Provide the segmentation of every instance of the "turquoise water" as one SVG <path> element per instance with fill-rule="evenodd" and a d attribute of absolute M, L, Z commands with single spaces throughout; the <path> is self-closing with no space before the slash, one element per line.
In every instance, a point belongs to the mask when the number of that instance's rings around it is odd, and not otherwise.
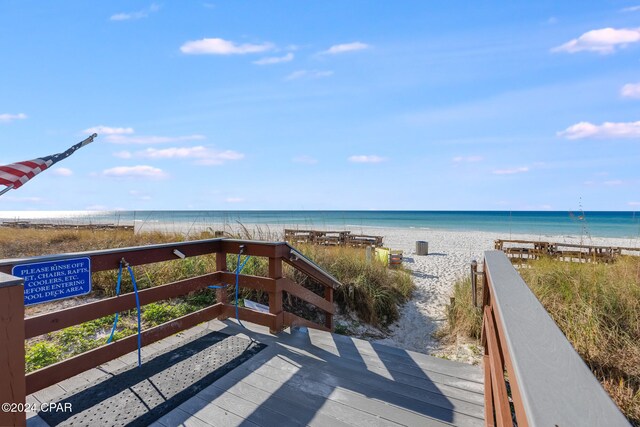
<path fill-rule="evenodd" d="M 523 233 L 539 235 L 557 235 L 578 236 L 587 234 L 596 237 L 640 238 L 640 216 L 633 212 L 599 212 L 499 211 L 143 211 L 77 212 L 22 211 L 18 212 L 0 212 L 0 220 L 30 220 L 40 222 L 102 223 L 133 224 L 163 224 L 169 226 L 186 228 L 211 224 L 260 224 L 264 225 L 330 228 L 367 226 L 480 231 L 518 234 Z"/>

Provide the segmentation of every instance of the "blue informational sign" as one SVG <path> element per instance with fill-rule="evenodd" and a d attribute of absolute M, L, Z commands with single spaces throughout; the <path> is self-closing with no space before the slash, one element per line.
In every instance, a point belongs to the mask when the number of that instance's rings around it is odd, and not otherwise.
<path fill-rule="evenodd" d="M 13 267 L 12 275 L 24 278 L 24 306 L 88 294 L 91 290 L 91 276 L 90 257 L 78 258 L 18 265 Z"/>

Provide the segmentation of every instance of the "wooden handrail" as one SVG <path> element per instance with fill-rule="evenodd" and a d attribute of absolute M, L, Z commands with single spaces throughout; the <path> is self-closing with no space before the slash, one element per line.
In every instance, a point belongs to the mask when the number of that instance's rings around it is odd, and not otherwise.
<path fill-rule="evenodd" d="M 485 418 L 500 426 L 513 426 L 512 414 L 518 426 L 565 426 L 570 425 L 593 426 L 629 426 L 630 424 L 601 386 L 598 381 L 512 265 L 506 255 L 500 251 L 485 251 L 483 298 L 484 303 L 483 344 L 485 348 L 485 390 Z M 502 392 L 505 382 L 506 371 L 513 404 L 513 413 L 506 414 L 504 410 L 509 404 Z"/>
<path fill-rule="evenodd" d="M 341 283 L 285 242 L 267 242 L 231 239 L 208 239 L 202 240 L 25 258 L 0 260 L 0 367 L 6 370 L 7 375 L 2 375 L 0 394 L 4 402 L 24 403 L 27 395 L 136 349 L 137 338 L 133 336 L 96 348 L 24 376 L 24 340 L 136 307 L 134 293 L 128 293 L 25 319 L 23 302 L 24 294 L 22 279 L 7 275 L 14 266 L 29 263 L 62 260 L 83 257 L 91 258 L 91 273 L 117 269 L 123 257 L 132 266 L 165 261 L 179 260 L 175 250 L 185 257 L 216 254 L 216 271 L 210 273 L 138 291 L 141 305 L 177 297 L 205 288 L 209 285 L 235 284 L 236 274 L 227 270 L 227 254 L 237 254 L 241 248 L 244 255 L 269 258 L 269 278 L 239 274 L 238 281 L 239 287 L 267 292 L 269 299 L 269 313 L 263 313 L 244 308 L 238 308 L 239 319 L 267 326 L 274 334 L 287 326 L 300 325 L 326 330 L 333 329 L 333 289 Z M 229 302 L 226 289 L 220 289 L 216 292 L 218 303 L 149 329 L 142 331 L 142 344 L 146 345 L 205 321 L 235 317 L 236 308 Z M 320 325 L 283 310 L 283 291 L 314 305 L 325 314 L 325 325 Z M 282 267 L 283 260 L 324 286 L 324 295 L 319 295 L 284 277 Z M 0 425 L 11 418 L 12 423 L 23 424 L 24 417 L 12 418 L 0 413 Z M 12 396 L 1 393 L 12 390 Z"/>

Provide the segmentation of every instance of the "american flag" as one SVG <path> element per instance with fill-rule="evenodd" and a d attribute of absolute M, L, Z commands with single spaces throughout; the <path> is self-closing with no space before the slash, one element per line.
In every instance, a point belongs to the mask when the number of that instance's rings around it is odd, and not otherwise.
<path fill-rule="evenodd" d="M 0 185 L 8 186 L 1 194 L 10 189 L 17 189 L 39 173 L 45 170 L 60 161 L 68 157 L 79 149 L 92 142 L 97 135 L 95 133 L 86 139 L 74 145 L 64 152 L 31 160 L 19 162 L 0 167 Z"/>

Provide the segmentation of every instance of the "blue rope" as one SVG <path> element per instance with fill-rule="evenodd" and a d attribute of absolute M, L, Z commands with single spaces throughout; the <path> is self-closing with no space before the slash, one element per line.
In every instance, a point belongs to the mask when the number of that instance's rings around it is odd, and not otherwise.
<path fill-rule="evenodd" d="M 116 296 L 119 296 L 120 292 L 121 282 L 122 277 L 123 265 L 121 261 L 120 263 L 119 270 L 117 279 L 116 292 Z M 114 336 L 119 318 L 119 313 L 117 313 L 116 312 L 114 321 L 110 335 L 107 341 L 108 345 L 112 340 Z"/>
<path fill-rule="evenodd" d="M 242 270 L 250 258 L 248 255 L 241 265 L 240 262 L 242 251 L 238 254 L 237 261 L 236 271 L 235 290 L 235 306 L 236 320 L 242 327 L 246 329 L 239 318 L 239 275 Z"/>
<path fill-rule="evenodd" d="M 138 367 L 142 366 L 141 365 L 141 313 L 140 304 L 136 280 L 135 279 L 134 273 L 130 265 L 127 264 L 127 268 L 129 272 L 132 282 L 135 296 L 137 312 L 137 333 L 138 355 Z M 119 268 L 117 283 L 116 288 L 116 296 L 119 296 L 120 292 L 122 275 L 123 269 L 123 261 L 121 260 Z M 107 344 L 111 342 L 114 336 L 116 330 L 119 317 L 119 313 L 116 313 L 113 326 L 109 337 L 107 341 Z"/>

